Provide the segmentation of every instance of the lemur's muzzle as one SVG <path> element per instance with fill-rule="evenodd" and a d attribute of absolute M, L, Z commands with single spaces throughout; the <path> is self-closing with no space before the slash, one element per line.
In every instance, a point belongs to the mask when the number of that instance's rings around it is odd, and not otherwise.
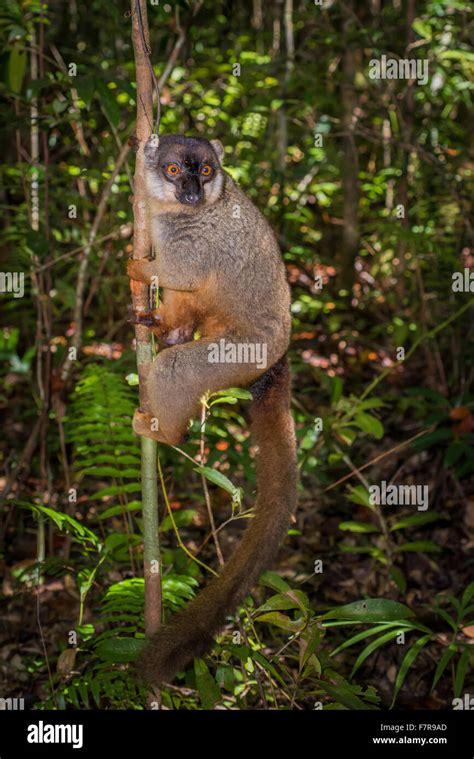
<path fill-rule="evenodd" d="M 182 203 L 190 205 L 197 205 L 203 200 L 203 190 L 198 175 L 191 174 L 183 178 L 181 185 L 177 190 L 177 199 Z"/>

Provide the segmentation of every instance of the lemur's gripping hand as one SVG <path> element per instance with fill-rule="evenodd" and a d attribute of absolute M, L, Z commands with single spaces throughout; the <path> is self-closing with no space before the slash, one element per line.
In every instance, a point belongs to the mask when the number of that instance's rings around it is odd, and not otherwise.
<path fill-rule="evenodd" d="M 152 284 L 152 278 L 154 274 L 155 265 L 154 261 L 149 261 L 146 259 L 129 259 L 127 263 L 127 274 L 131 279 L 148 285 Z"/>
<path fill-rule="evenodd" d="M 136 133 L 133 133 L 128 139 L 128 144 L 134 152 L 138 152 L 139 146 L 139 141 L 136 135 Z"/>
<path fill-rule="evenodd" d="M 138 260 L 129 259 L 127 263 L 127 275 L 132 279 L 139 281 L 141 280 L 140 274 L 140 261 Z"/>

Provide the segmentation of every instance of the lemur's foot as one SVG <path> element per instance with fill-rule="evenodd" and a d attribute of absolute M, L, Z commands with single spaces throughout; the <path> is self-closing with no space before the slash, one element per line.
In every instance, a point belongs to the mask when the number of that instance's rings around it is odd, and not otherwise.
<path fill-rule="evenodd" d="M 186 442 L 189 434 L 185 433 L 172 431 L 163 431 L 160 427 L 158 418 L 137 408 L 133 418 L 133 429 L 135 433 L 158 441 L 170 445 L 177 445 Z"/>
<path fill-rule="evenodd" d="M 188 325 L 172 328 L 170 328 L 163 323 L 163 318 L 158 309 L 154 310 L 140 311 L 134 310 L 133 305 L 128 306 L 129 315 L 128 322 L 134 324 L 138 324 L 152 330 L 158 342 L 159 348 L 165 348 L 188 342 L 192 340 L 194 331 L 192 325 Z"/>
<path fill-rule="evenodd" d="M 133 421 L 133 429 L 136 434 L 142 435 L 162 442 L 162 439 L 159 433 L 159 422 L 157 418 L 147 413 L 143 412 L 139 409 L 137 409 L 134 414 Z"/>
<path fill-rule="evenodd" d="M 168 331 L 162 338 L 165 345 L 168 347 L 189 342 L 193 339 L 193 335 L 194 331 L 192 327 L 188 326 L 184 326 L 168 330 Z"/>
<path fill-rule="evenodd" d="M 129 316 L 128 321 L 133 324 L 139 324 L 148 328 L 159 326 L 161 323 L 161 317 L 157 308 L 156 310 L 140 311 L 136 311 L 131 304 L 128 306 Z"/>

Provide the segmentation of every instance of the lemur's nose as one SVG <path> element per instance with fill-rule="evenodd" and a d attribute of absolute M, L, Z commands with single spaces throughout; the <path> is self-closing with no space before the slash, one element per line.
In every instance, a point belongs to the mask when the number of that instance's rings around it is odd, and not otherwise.
<path fill-rule="evenodd" d="M 196 192 L 189 192 L 185 194 L 184 198 L 186 203 L 193 204 L 194 204 L 198 203 L 200 199 L 200 195 Z"/>

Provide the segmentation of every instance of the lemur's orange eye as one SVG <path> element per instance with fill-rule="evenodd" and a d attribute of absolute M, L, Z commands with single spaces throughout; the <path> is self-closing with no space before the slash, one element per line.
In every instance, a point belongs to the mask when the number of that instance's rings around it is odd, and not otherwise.
<path fill-rule="evenodd" d="M 165 168 L 169 176 L 177 176 L 181 171 L 180 167 L 177 164 L 174 163 L 170 164 Z"/>
<path fill-rule="evenodd" d="M 213 168 L 208 164 L 204 164 L 201 168 L 201 173 L 204 177 L 208 177 L 212 175 L 213 171 Z"/>

